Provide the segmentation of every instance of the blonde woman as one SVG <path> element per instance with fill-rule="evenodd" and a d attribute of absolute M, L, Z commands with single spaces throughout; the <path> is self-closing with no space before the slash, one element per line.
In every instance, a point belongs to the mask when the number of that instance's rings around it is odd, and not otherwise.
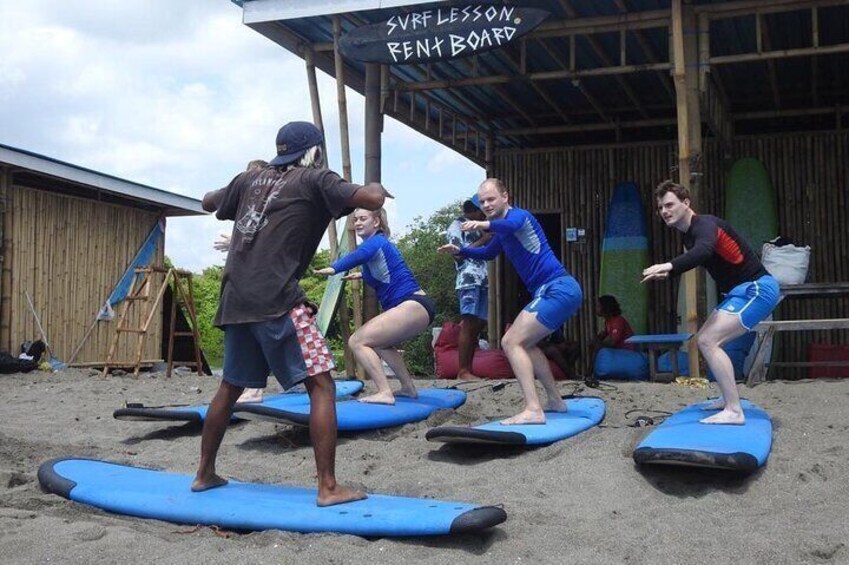
<path fill-rule="evenodd" d="M 395 395 L 417 398 L 416 388 L 402 357 L 395 347 L 399 343 L 412 339 L 428 328 L 436 315 L 434 305 L 421 288 L 396 247 L 389 239 L 389 230 L 384 209 L 373 211 L 358 208 L 354 212 L 354 228 L 363 242 L 356 250 L 340 258 L 329 267 L 317 270 L 315 274 L 330 276 L 362 265 L 362 273 L 349 274 L 346 279 L 362 278 L 376 290 L 383 312 L 366 323 L 351 336 L 348 344 L 357 362 L 361 364 L 378 389 L 375 394 L 358 399 L 363 403 L 395 404 Z M 380 360 L 385 361 L 401 382 L 401 389 L 393 394 Z"/>

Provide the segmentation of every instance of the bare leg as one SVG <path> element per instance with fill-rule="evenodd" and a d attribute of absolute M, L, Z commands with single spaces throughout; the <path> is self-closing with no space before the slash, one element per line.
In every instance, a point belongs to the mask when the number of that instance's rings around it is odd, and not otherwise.
<path fill-rule="evenodd" d="M 395 396 L 401 396 L 415 398 L 418 396 L 414 382 L 400 353 L 393 347 L 375 350 L 378 355 L 393 371 L 401 383 L 401 389 L 395 393 Z"/>
<path fill-rule="evenodd" d="M 357 399 L 362 402 L 388 404 L 394 404 L 395 400 L 379 356 L 375 350 L 386 349 L 416 336 L 428 327 L 429 321 L 426 309 L 419 303 L 412 301 L 407 301 L 381 314 L 369 321 L 353 334 L 349 340 L 349 345 L 357 362 L 361 364 L 378 389 L 376 394 Z"/>
<path fill-rule="evenodd" d="M 524 396 L 525 406 L 522 412 L 501 422 L 506 425 L 521 424 L 542 424 L 546 421 L 544 412 L 535 388 L 534 377 L 534 365 L 529 350 L 534 349 L 538 350 L 536 343 L 551 331 L 536 320 L 536 314 L 531 314 L 523 310 L 519 314 L 510 328 L 502 339 L 502 347 L 509 361 Z M 554 383 L 549 367 L 547 377 Z"/>
<path fill-rule="evenodd" d="M 561 370 L 567 378 L 574 378 L 573 371 L 572 362 L 569 361 L 559 345 L 548 343 L 540 348 L 545 356 L 556 364 Z"/>
<path fill-rule="evenodd" d="M 547 359 L 539 347 L 532 347 L 528 351 L 533 367 L 535 377 L 539 380 L 546 392 L 547 396 L 547 401 L 543 407 L 544 411 L 565 412 L 567 407 L 561 396 L 549 364 Z"/>
<path fill-rule="evenodd" d="M 313 447 L 317 471 L 318 485 L 317 506 L 327 506 L 349 502 L 366 498 L 366 493 L 336 483 L 335 470 L 335 457 L 337 441 L 337 429 L 335 399 L 335 384 L 329 374 L 326 372 L 306 379 L 305 384 L 310 397 L 309 432 Z"/>
<path fill-rule="evenodd" d="M 698 346 L 712 372 L 721 391 L 721 397 L 716 403 L 717 408 L 722 407 L 721 412 L 706 418 L 702 419 L 700 423 L 711 424 L 735 424 L 739 425 L 745 423 L 745 417 L 741 406 L 732 364 L 730 359 L 721 346 L 731 340 L 744 334 L 746 330 L 741 324 L 737 316 L 723 311 L 715 311 L 699 331 L 697 335 Z"/>
<path fill-rule="evenodd" d="M 471 315 L 463 315 L 458 342 L 459 368 L 458 373 L 458 379 L 465 380 L 471 380 L 479 378 L 471 372 L 474 352 L 481 329 L 483 325 L 483 320 Z"/>
<path fill-rule="evenodd" d="M 228 482 L 216 474 L 215 463 L 220 445 L 230 421 L 233 406 L 244 389 L 222 380 L 220 385 L 208 409 L 205 419 L 202 434 L 200 463 L 194 480 L 191 487 L 192 491 L 198 492 L 224 485 Z"/>

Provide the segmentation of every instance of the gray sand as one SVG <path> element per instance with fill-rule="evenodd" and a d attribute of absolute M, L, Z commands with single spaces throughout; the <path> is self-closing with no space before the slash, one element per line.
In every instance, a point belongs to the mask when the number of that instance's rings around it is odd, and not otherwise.
<path fill-rule="evenodd" d="M 770 413 L 775 424 L 774 447 L 766 468 L 748 477 L 685 469 L 638 470 L 631 458 L 632 448 L 649 429 L 627 427 L 639 415 L 652 409 L 674 411 L 714 392 L 680 385 L 614 383 L 616 388 L 596 391 L 564 381 L 561 391 L 600 395 L 609 403 L 603 426 L 551 446 L 525 451 L 453 449 L 423 440 L 428 428 L 443 424 L 463 425 L 510 415 L 522 404 L 515 382 L 495 392 L 485 382 L 471 384 L 468 403 L 454 413 L 437 413 L 427 422 L 341 438 L 337 458 L 339 479 L 374 492 L 503 505 L 508 514 L 507 522 L 483 534 L 426 539 L 368 539 L 339 535 L 306 535 L 275 531 L 218 535 L 214 530 L 114 515 L 40 491 L 35 474 L 40 463 L 56 456 L 84 456 L 193 474 L 199 451 L 200 428 L 189 425 L 116 421 L 111 413 L 126 401 L 154 404 L 205 402 L 218 387 L 214 378 L 191 376 L 100 379 L 83 370 L 1 376 L 3 405 L 0 421 L 0 562 L 5 563 L 515 563 L 617 563 L 659 565 L 669 563 L 849 563 L 849 381 L 771 382 L 742 392 Z M 217 468 L 223 475 L 254 482 L 313 485 L 314 465 L 306 431 L 259 421 L 232 426 L 224 440 Z"/>

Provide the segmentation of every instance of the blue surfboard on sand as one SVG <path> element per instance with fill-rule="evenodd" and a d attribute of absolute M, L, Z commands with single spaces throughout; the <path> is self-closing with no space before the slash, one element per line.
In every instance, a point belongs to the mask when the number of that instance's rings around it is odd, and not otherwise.
<path fill-rule="evenodd" d="M 762 409 L 746 400 L 741 401 L 746 420 L 744 425 L 712 425 L 698 423 L 702 419 L 718 412 L 718 410 L 706 411 L 701 409 L 702 403 L 691 405 L 672 415 L 640 442 L 633 453 L 634 461 L 639 464 L 653 464 L 678 465 L 751 472 L 764 465 L 770 453 L 772 442 L 772 424 L 769 415 Z"/>
<path fill-rule="evenodd" d="M 200 405 L 177 407 L 172 406 L 158 407 L 130 406 L 115 410 L 112 415 L 116 419 L 128 421 L 157 421 L 190 422 L 200 423 L 204 421 L 209 404 Z M 289 392 L 285 393 L 265 396 L 261 403 L 251 403 L 251 405 L 281 408 L 303 404 L 309 404 L 309 395 L 304 392 Z M 336 380 L 336 398 L 341 398 L 359 393 L 364 387 L 362 380 Z M 234 414 L 232 421 L 239 420 Z M 236 404 L 236 409 L 244 404 Z"/>
<path fill-rule="evenodd" d="M 419 389 L 417 399 L 395 396 L 395 405 L 366 403 L 353 400 L 338 402 L 336 406 L 338 431 L 364 431 L 396 426 L 427 419 L 436 410 L 457 408 L 465 402 L 466 395 L 464 391 L 452 389 L 435 389 Z M 309 425 L 310 405 L 306 404 L 279 407 L 251 404 L 240 405 L 235 413 L 241 419 L 261 420 L 305 426 Z"/>
<path fill-rule="evenodd" d="M 493 422 L 474 427 L 439 427 L 429 430 L 426 435 L 427 441 L 450 443 L 471 443 L 510 446 L 533 446 L 550 444 L 573 436 L 599 424 L 603 420 L 605 412 L 605 402 L 599 397 L 576 397 L 566 399 L 568 412 L 546 412 L 546 423 L 541 425 L 536 424 L 520 425 L 504 425 L 499 422 Z"/>
<path fill-rule="evenodd" d="M 602 244 L 599 295 L 614 295 L 621 306 L 623 315 L 627 320 L 636 334 L 643 334 L 647 332 L 648 314 L 648 286 L 639 283 L 643 269 L 649 266 L 648 235 L 645 211 L 638 186 L 631 182 L 618 184 L 615 188 L 609 205 L 604 237 Z"/>
<path fill-rule="evenodd" d="M 113 513 L 185 524 L 201 524 L 241 530 L 260 530 L 275 529 L 299 532 L 332 532 L 365 536 L 431 536 L 479 531 L 506 521 L 506 513 L 500 508 L 465 503 L 370 494 L 365 500 L 327 507 L 316 506 L 317 489 L 229 481 L 228 485 L 197 493 L 191 491 L 193 476 L 166 472 L 89 459 L 65 458 L 45 462 L 38 470 L 38 479 L 45 490 L 74 501 L 93 506 Z"/>

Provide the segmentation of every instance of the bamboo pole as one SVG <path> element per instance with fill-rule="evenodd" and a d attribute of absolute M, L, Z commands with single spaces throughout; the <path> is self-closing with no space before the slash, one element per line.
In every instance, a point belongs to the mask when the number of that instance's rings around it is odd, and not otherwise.
<path fill-rule="evenodd" d="M 343 342 L 345 371 L 346 375 L 356 375 L 356 366 L 353 354 L 348 344 L 350 336 L 350 316 L 348 310 L 344 283 L 340 291 L 339 300 L 340 304 L 338 310 L 340 330 Z M 313 52 L 307 48 L 305 52 L 305 61 L 313 118 L 315 124 L 324 136 L 325 132 L 315 69 Z M 339 256 L 338 245 L 339 238 L 335 219 L 331 219 L 327 230 L 330 248 L 331 260 L 335 261 Z M 324 157 L 324 168 L 329 167 L 329 159 L 326 138 L 322 145 L 322 150 Z"/>
<path fill-rule="evenodd" d="M 364 156 L 365 166 L 365 183 L 381 182 L 381 144 L 382 116 L 380 107 L 381 65 L 373 63 L 365 64 L 365 144 L 365 152 Z M 379 311 L 376 291 L 370 287 L 365 287 L 363 292 L 364 298 L 363 312 L 364 320 L 369 320 L 378 315 Z"/>
<path fill-rule="evenodd" d="M 338 46 L 341 33 L 341 22 L 339 16 L 333 16 L 334 52 L 334 59 L 340 127 L 341 150 L 343 169 L 343 176 L 352 183 L 351 157 L 350 152 L 347 101 L 345 89 L 344 68 L 344 62 Z M 354 325 L 357 330 L 363 324 L 363 304 L 359 281 L 353 279 L 351 288 L 354 316 Z M 348 236 L 349 248 L 352 252 L 357 246 L 353 223 L 349 217 L 346 224 L 346 229 Z"/>

